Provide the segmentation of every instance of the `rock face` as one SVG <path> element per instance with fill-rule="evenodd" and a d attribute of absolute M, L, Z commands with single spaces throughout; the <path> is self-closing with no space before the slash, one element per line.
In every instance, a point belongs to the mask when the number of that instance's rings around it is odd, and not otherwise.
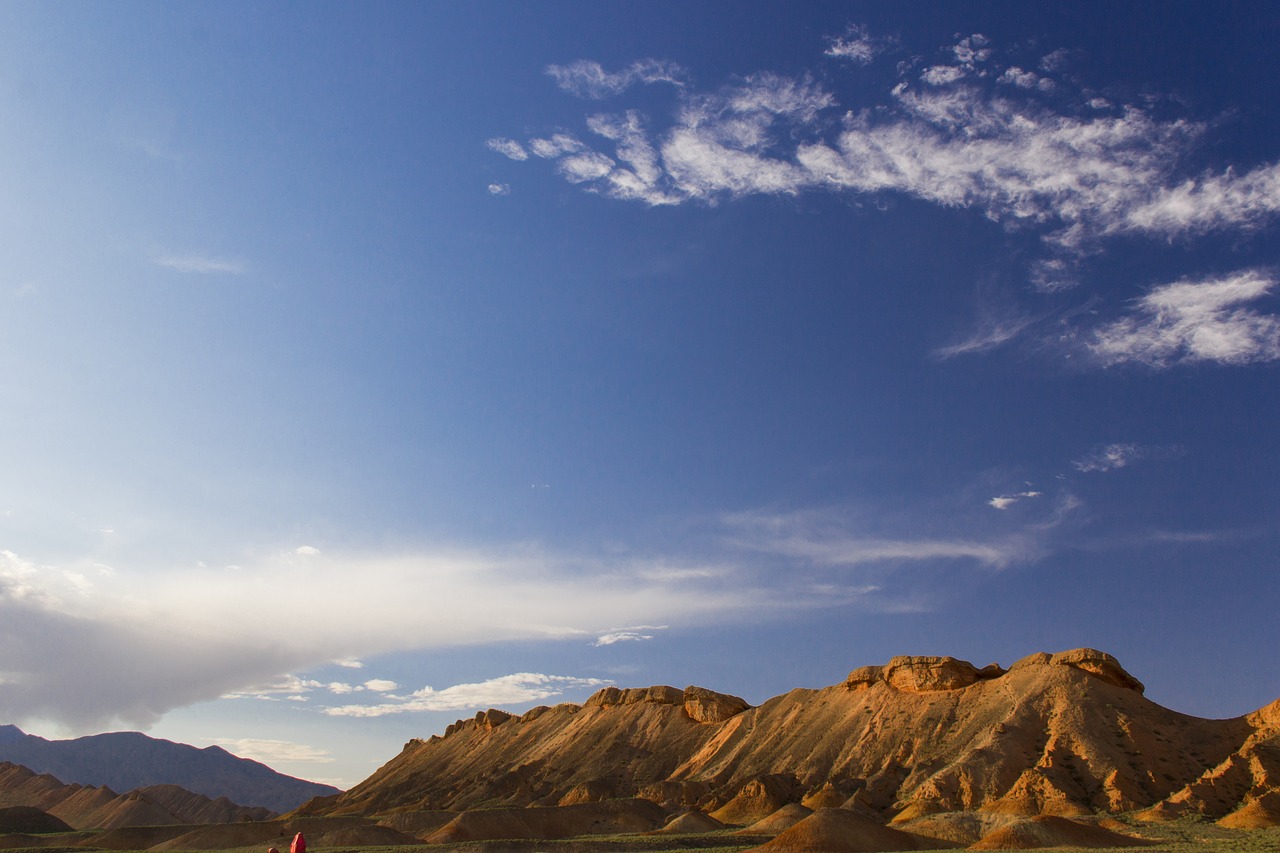
<path fill-rule="evenodd" d="M 716 723 L 723 722 L 750 708 L 749 704 L 739 697 L 719 693 L 700 687 L 690 686 L 684 690 L 683 706 L 685 711 L 693 720 L 703 723 Z"/>
<path fill-rule="evenodd" d="M 1147 809 L 1152 820 L 1190 814 L 1254 823 L 1270 820 L 1280 788 L 1280 702 L 1233 720 L 1204 720 L 1176 713 L 1144 698 L 1142 684 L 1106 653 L 1091 649 L 1029 655 L 1008 668 L 975 665 L 951 657 L 897 656 L 885 664 L 854 669 L 843 683 L 819 690 L 797 689 L 752 708 L 740 698 L 696 687 L 605 688 L 581 706 L 565 704 L 499 720 L 492 711 L 450 726 L 446 736 L 414 741 L 369 779 L 344 794 L 308 805 L 301 813 L 320 815 L 373 815 L 418 811 L 590 804 L 631 797 L 648 800 L 670 811 L 695 808 L 726 824 L 744 825 L 786 806 L 847 809 L 879 822 L 953 812 L 979 813 L 1008 820 L 1040 815 L 1071 816 Z"/>

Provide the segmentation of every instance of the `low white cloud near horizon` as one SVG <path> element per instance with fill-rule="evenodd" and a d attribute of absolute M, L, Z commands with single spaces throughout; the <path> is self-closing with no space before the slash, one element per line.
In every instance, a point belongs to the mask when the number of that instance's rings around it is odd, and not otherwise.
<path fill-rule="evenodd" d="M 613 683 L 607 680 L 522 672 L 491 679 L 484 682 L 461 684 L 440 690 L 427 686 L 405 697 L 395 697 L 390 701 L 374 705 L 345 705 L 326 708 L 323 713 L 329 716 L 362 717 L 378 717 L 393 714 L 438 711 L 459 711 L 500 706 L 509 707 L 531 703 L 562 696 L 566 690 L 588 688 L 594 689 Z"/>
<path fill-rule="evenodd" d="M 714 556 L 600 557 L 527 546 L 485 551 L 458 548 L 387 556 L 294 546 L 234 567 L 197 566 L 166 571 L 95 571 L 89 559 L 47 566 L 9 551 L 0 552 L 0 717 L 18 722 L 42 718 L 76 730 L 119 722 L 146 728 L 172 709 L 219 698 L 309 703 L 316 694 L 380 696 L 399 713 L 451 701 L 462 693 L 397 695 L 398 683 L 370 677 L 356 684 L 306 675 L 323 666 L 356 667 L 362 659 L 381 654 L 508 641 L 581 641 L 598 648 L 650 640 L 667 628 L 768 612 L 775 620 L 790 611 L 855 602 L 873 610 L 901 607 L 902 589 L 871 578 L 905 564 L 939 562 L 999 569 L 1040 554 L 1035 532 L 924 537 L 873 535 L 858 527 L 862 522 L 839 509 L 819 512 L 726 514 L 714 523 Z M 795 570 L 780 576 L 768 567 L 779 558 L 794 563 Z"/>

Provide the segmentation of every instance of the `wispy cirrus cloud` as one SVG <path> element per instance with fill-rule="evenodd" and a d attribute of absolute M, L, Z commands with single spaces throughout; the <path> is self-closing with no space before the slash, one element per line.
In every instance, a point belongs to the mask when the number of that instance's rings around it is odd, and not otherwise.
<path fill-rule="evenodd" d="M 474 683 L 461 684 L 438 690 L 429 686 L 416 691 L 406 697 L 375 705 L 345 705 L 326 708 L 323 712 L 330 716 L 363 717 L 380 717 L 394 714 L 482 709 L 493 707 L 509 708 L 564 696 L 569 691 L 593 690 L 613 683 L 600 679 L 522 672 Z"/>
<path fill-rule="evenodd" d="M 1006 62 L 986 36 L 974 34 L 960 38 L 932 62 L 903 62 L 896 85 L 863 103 L 844 103 L 811 75 L 759 71 L 718 86 L 695 88 L 673 64 L 647 60 L 612 74 L 586 59 L 548 71 L 566 91 L 593 98 L 622 94 L 633 82 L 678 81 L 669 113 L 649 114 L 634 108 L 585 115 L 582 135 L 564 131 L 524 143 L 498 136 L 487 145 L 513 159 L 528 159 L 527 150 L 552 162 L 565 180 L 601 196 L 655 206 L 721 202 L 753 195 L 793 196 L 813 191 L 865 197 L 896 193 L 942 207 L 976 212 L 1006 229 L 1038 236 L 1042 254 L 1026 261 L 1026 279 L 1041 296 L 1079 287 L 1082 265 L 1118 238 L 1193 239 L 1213 234 L 1247 237 L 1272 224 L 1280 213 L 1280 162 L 1263 163 L 1244 171 L 1228 166 L 1205 170 L 1196 160 L 1216 122 L 1154 109 L 1155 97 L 1124 104 L 1083 88 L 1064 72 L 1075 54 L 1063 48 L 1032 61 Z M 1085 318 L 1051 336 L 1069 350 L 1069 341 L 1087 340 L 1094 365 L 1139 362 L 1158 368 L 1197 361 L 1236 364 L 1276 359 L 1276 315 L 1238 307 L 1266 294 L 1271 278 L 1246 271 L 1157 289 L 1126 319 Z M 1027 311 L 1013 311 L 934 354 L 943 358 L 984 352 L 1043 330 Z M 862 67 L 896 45 L 856 25 L 828 43 L 824 55 Z"/>
<path fill-rule="evenodd" d="M 865 25 L 853 24 L 848 27 L 842 36 L 829 39 L 828 46 L 824 54 L 829 57 L 851 61 L 859 65 L 868 65 L 880 55 L 897 47 L 899 41 L 894 37 L 872 35 Z"/>
<path fill-rule="evenodd" d="M 933 352 L 934 357 L 945 360 L 964 355 L 984 352 L 1001 347 L 1018 338 L 1039 322 L 1040 318 L 1006 312 L 998 312 L 986 311 L 977 324 L 964 339 L 956 343 L 936 348 Z"/>
<path fill-rule="evenodd" d="M 513 160 L 520 161 L 527 160 L 529 155 L 523 145 L 512 139 L 499 137 L 487 140 L 486 144 L 489 149 L 501 154 Z"/>
<path fill-rule="evenodd" d="M 1254 269 L 1219 278 L 1181 281 L 1156 287 L 1137 302 L 1130 314 L 1098 328 L 1087 345 L 1090 352 L 1106 366 L 1131 362 L 1159 368 L 1181 363 L 1214 362 L 1228 365 L 1280 360 L 1280 317 L 1244 307 L 1270 295 L 1276 283 L 1273 275 Z"/>
<path fill-rule="evenodd" d="M 686 73 L 683 68 L 672 62 L 654 59 L 641 59 L 618 72 L 608 72 L 597 61 L 579 60 L 567 65 L 549 65 L 545 71 L 563 90 L 577 96 L 592 99 L 600 99 L 619 94 L 635 84 L 669 83 L 678 87 L 683 86 Z"/>
<path fill-rule="evenodd" d="M 1198 235 L 1215 231 L 1256 229 L 1271 221 L 1280 210 L 1280 164 L 1266 164 L 1239 176 L 1232 169 L 1216 174 L 1207 174 L 1188 179 L 1174 186 L 1164 187 L 1144 202 L 1127 211 L 1123 221 L 1114 226 L 1113 230 L 1153 233 L 1159 235 Z"/>
<path fill-rule="evenodd" d="M 1073 461 L 1072 466 L 1081 473 L 1104 472 L 1124 468 L 1142 460 L 1161 459 L 1168 459 L 1180 456 L 1184 453 L 1184 448 L 1174 445 L 1143 445 L 1125 442 L 1105 444 L 1096 448 L 1079 459 Z"/>
<path fill-rule="evenodd" d="M 988 539 L 964 537 L 894 537 L 868 534 L 830 512 L 801 512 L 777 514 L 750 512 L 725 515 L 726 542 L 740 548 L 771 554 L 829 567 L 854 567 L 867 565 L 961 560 L 1001 569 L 1016 561 L 1035 558 L 1037 550 L 1029 540 L 1019 536 Z"/>
<path fill-rule="evenodd" d="M 660 123 L 629 110 L 621 116 L 589 116 L 588 128 L 605 141 L 645 152 L 646 170 L 631 168 L 633 157 L 573 137 L 574 146 L 545 151 L 544 157 L 589 156 L 594 169 L 561 169 L 568 179 L 611 197 L 660 204 L 819 190 L 860 194 L 902 193 L 944 206 L 975 209 L 1010 226 L 1039 228 L 1049 246 L 1072 253 L 1115 233 L 1169 234 L 1223 229 L 1265 219 L 1280 210 L 1277 165 L 1266 166 L 1242 176 L 1230 171 L 1197 179 L 1178 174 L 1178 168 L 1205 133 L 1206 125 L 1185 119 L 1163 120 L 1137 105 L 1116 106 L 1095 97 L 1083 112 L 1069 107 L 1055 110 L 1041 96 L 1058 85 L 1049 75 L 999 63 L 987 38 L 977 34 L 959 39 L 943 61 L 903 78 L 874 109 L 850 109 L 809 77 L 760 72 L 717 90 L 682 90 L 670 119 Z M 632 79 L 649 78 L 637 71 L 608 75 L 597 63 L 584 61 L 557 68 L 552 76 L 575 93 L 620 93 Z M 870 62 L 876 55 L 863 28 L 830 45 L 827 54 Z M 487 144 L 511 157 L 524 146 L 498 137 Z M 677 76 L 653 72 L 653 80 Z M 644 68 L 667 68 L 650 60 Z"/>
<path fill-rule="evenodd" d="M 1025 499 L 1043 496 L 1041 491 L 1030 490 L 1021 492 L 1003 495 L 991 498 L 987 503 L 992 507 L 999 510 L 1005 510 L 1017 503 Z"/>
<path fill-rule="evenodd" d="M 197 274 L 215 274 L 240 275 L 247 272 L 248 266 L 241 260 L 198 254 L 163 254 L 155 257 L 153 261 L 156 265 L 182 273 Z"/>

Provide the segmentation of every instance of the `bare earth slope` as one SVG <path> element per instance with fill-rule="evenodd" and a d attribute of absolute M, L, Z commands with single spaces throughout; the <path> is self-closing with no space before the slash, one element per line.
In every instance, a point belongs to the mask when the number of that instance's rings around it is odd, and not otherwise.
<path fill-rule="evenodd" d="M 0 807 L 30 806 L 48 813 L 77 829 L 109 829 L 138 826 L 229 823 L 265 820 L 275 816 L 268 809 L 240 807 L 224 798 L 213 800 L 172 785 L 153 786 L 119 795 L 107 787 L 88 787 L 76 784 L 65 785 L 51 775 L 36 773 L 25 767 L 0 761 Z"/>
<path fill-rule="evenodd" d="M 374 775 L 344 794 L 312 801 L 300 814 L 331 815 L 558 805 L 631 797 L 651 800 L 669 809 L 695 806 L 723 822 L 745 826 L 792 802 L 816 808 L 843 806 L 882 822 L 896 816 L 895 827 L 935 813 L 973 810 L 1010 815 L 1075 815 L 1147 809 L 1154 820 L 1193 812 L 1216 820 L 1245 807 L 1251 822 L 1266 821 L 1280 787 L 1280 701 L 1239 719 L 1207 720 L 1180 714 L 1145 699 L 1142 685 L 1105 652 L 1081 649 L 1052 655 L 1038 652 L 1004 670 L 994 664 L 981 670 L 954 658 L 906 657 L 854 671 L 844 683 L 817 690 L 797 689 L 752 708 L 740 699 L 699 688 L 605 689 L 583 704 L 537 708 L 519 717 L 492 710 L 451 726 L 445 736 L 413 741 Z"/>

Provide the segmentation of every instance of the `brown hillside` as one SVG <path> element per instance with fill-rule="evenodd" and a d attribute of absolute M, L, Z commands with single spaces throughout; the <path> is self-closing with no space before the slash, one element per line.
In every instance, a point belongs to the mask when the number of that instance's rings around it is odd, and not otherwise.
<path fill-rule="evenodd" d="M 661 828 L 667 817 L 661 807 L 647 800 L 632 799 L 546 808 L 483 809 L 463 812 L 452 821 L 424 838 L 430 844 L 440 844 L 503 839 L 556 839 L 590 835 L 635 833 L 648 832 Z"/>
<path fill-rule="evenodd" d="M 70 826 L 56 817 L 35 807 L 25 806 L 0 807 L 0 833 L 34 834 L 68 832 L 72 830 Z"/>
<path fill-rule="evenodd" d="M 812 814 L 813 810 L 801 804 L 791 803 L 751 825 L 734 833 L 739 836 L 764 836 L 775 837 L 781 833 Z"/>
<path fill-rule="evenodd" d="M 240 807 L 223 798 L 213 800 L 172 785 L 163 785 L 140 789 L 121 795 L 106 787 L 88 787 L 76 784 L 65 785 L 48 774 L 36 774 L 27 768 L 0 761 L 0 807 L 27 806 L 43 810 L 76 829 L 113 829 L 136 826 L 228 823 L 265 820 L 275 816 L 267 809 Z"/>
<path fill-rule="evenodd" d="M 978 850 L 1035 849 L 1051 847 L 1110 848 L 1151 845 L 1153 842 L 1120 833 L 1097 826 L 1083 824 L 1065 818 L 1053 816 L 1038 816 L 1017 821 L 994 830 L 968 849 Z"/>
<path fill-rule="evenodd" d="M 1204 720 L 1168 710 L 1144 698 L 1142 684 L 1104 652 L 1079 649 L 1057 654 L 1035 653 L 1006 669 L 939 657 L 902 657 L 853 671 L 844 683 L 817 690 L 799 688 L 752 709 L 742 700 L 700 688 L 602 689 L 584 704 L 537 708 L 520 717 L 492 710 L 451 725 L 444 736 L 415 741 L 368 779 L 342 795 L 309 804 L 298 813 L 387 815 L 395 812 L 559 805 L 631 797 L 647 798 L 671 810 L 696 807 L 725 823 L 747 826 L 793 802 L 816 807 L 842 806 L 879 819 L 973 810 L 1012 816 L 1073 815 L 1151 809 L 1170 817 L 1190 811 L 1217 819 L 1277 788 L 1280 772 L 1280 702 L 1235 720 Z"/>
<path fill-rule="evenodd" d="M 879 824 L 845 809 L 819 809 L 755 850 L 765 853 L 854 853 L 872 853 L 876 851 L 902 851 L 936 849 L 954 846 L 949 843 L 932 838 L 918 836 Z"/>

